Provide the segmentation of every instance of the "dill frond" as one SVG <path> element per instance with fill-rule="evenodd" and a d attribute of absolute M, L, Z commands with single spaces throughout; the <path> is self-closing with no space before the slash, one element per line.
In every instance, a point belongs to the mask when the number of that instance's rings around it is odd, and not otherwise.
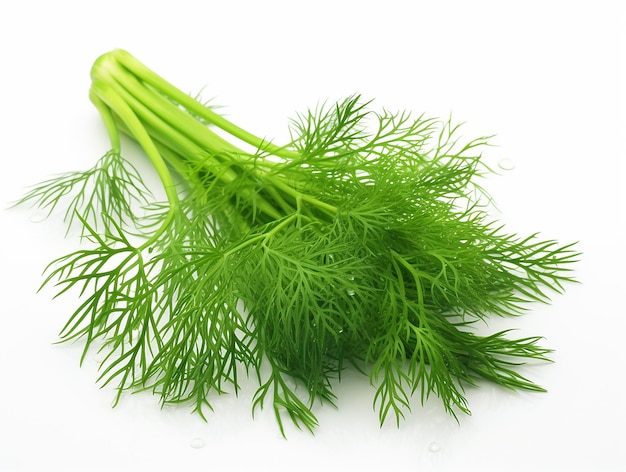
<path fill-rule="evenodd" d="M 59 294 L 76 293 L 80 303 L 61 331 L 61 341 L 83 339 L 85 356 L 92 347 L 105 351 L 99 382 L 118 386 L 118 397 L 126 390 L 151 390 L 165 403 L 190 403 L 203 418 L 217 394 L 240 390 L 239 375 L 253 375 L 260 383 L 253 400 L 253 410 L 271 403 L 282 434 L 286 416 L 298 427 L 313 431 L 318 423 L 313 411 L 316 401 L 335 403 L 333 388 L 345 368 L 356 368 L 370 377 L 381 424 L 391 417 L 399 423 L 416 399 L 422 403 L 434 394 L 453 417 L 470 412 L 464 390 L 485 380 L 513 389 L 544 391 L 517 369 L 527 361 L 548 361 L 549 349 L 540 346 L 540 337 L 513 338 L 509 330 L 481 336 L 473 326 L 494 316 L 518 316 L 536 302 L 545 303 L 574 279 L 571 266 L 579 258 L 575 245 L 510 233 L 489 215 L 491 201 L 480 180 L 490 172 L 480 156 L 490 136 L 464 142 L 454 122 L 384 110 L 376 113 L 359 95 L 297 115 L 290 123 L 291 141 L 283 147 L 267 142 L 225 120 L 215 110 L 179 91 L 124 51 L 116 50 L 101 56 L 93 66 L 91 96 L 111 136 L 111 148 L 91 171 L 64 174 L 32 188 L 21 201 L 52 212 L 64 203 L 67 226 L 79 225 L 86 247 L 51 262 L 43 285 L 55 284 Z M 141 145 L 160 178 L 168 201 L 155 202 L 137 170 L 121 157 L 119 133 L 126 133 Z M 214 132 L 214 127 L 256 149 L 247 153 Z"/>

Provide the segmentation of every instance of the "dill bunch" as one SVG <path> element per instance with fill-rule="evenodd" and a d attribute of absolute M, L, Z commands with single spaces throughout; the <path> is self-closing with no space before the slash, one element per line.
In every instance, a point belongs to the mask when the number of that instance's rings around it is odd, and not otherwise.
<path fill-rule="evenodd" d="M 573 245 L 508 233 L 488 216 L 489 198 L 477 181 L 490 170 L 480 161 L 488 136 L 461 143 L 456 124 L 406 113 L 376 112 L 359 95 L 297 115 L 290 123 L 291 141 L 282 147 L 259 138 L 228 121 L 204 104 L 186 95 L 123 50 L 113 50 L 97 59 L 92 70 L 91 100 L 99 111 L 110 136 L 111 148 L 90 171 L 67 173 L 36 186 L 21 199 L 52 212 L 64 201 L 67 227 L 78 226 L 86 246 L 50 263 L 43 285 L 55 284 L 59 294 L 77 291 L 79 303 L 60 333 L 62 341 L 84 340 L 83 358 L 92 347 L 104 352 L 98 382 L 117 386 L 116 403 L 123 391 L 150 389 L 165 403 L 189 403 L 202 416 L 217 394 L 240 391 L 240 375 L 252 375 L 259 379 L 252 410 L 270 402 L 283 435 L 285 415 L 298 426 L 311 430 L 318 424 L 312 409 L 317 400 L 334 403 L 333 387 L 346 367 L 356 368 L 370 377 L 381 424 L 390 417 L 399 422 L 416 397 L 422 402 L 435 394 L 449 414 L 470 413 L 463 389 L 487 380 L 512 389 L 544 390 L 518 372 L 517 366 L 531 360 L 546 360 L 549 350 L 539 345 L 540 337 L 512 338 L 508 330 L 480 336 L 472 326 L 493 316 L 514 316 L 523 313 L 531 302 L 548 302 L 550 292 L 562 293 L 564 283 L 573 281 L 570 266 L 579 257 Z M 130 136 L 141 146 L 161 180 L 167 201 L 155 201 L 140 173 L 121 154 L 121 132 Z"/>

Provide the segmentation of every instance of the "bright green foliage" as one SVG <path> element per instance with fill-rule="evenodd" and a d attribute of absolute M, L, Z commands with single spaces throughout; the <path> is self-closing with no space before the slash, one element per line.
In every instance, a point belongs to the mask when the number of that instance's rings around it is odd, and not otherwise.
<path fill-rule="evenodd" d="M 109 131 L 112 147 L 91 171 L 61 175 L 36 187 L 22 199 L 50 210 L 67 198 L 66 222 L 78 226 L 90 245 L 51 263 L 45 284 L 56 284 L 61 292 L 78 290 L 81 302 L 61 332 L 62 340 L 85 339 L 85 352 L 96 345 L 106 353 L 99 381 L 116 384 L 120 391 L 151 388 L 166 403 L 191 402 L 200 415 L 218 393 L 239 390 L 238 376 L 252 373 L 260 380 L 253 406 L 272 402 L 282 432 L 284 412 L 299 426 L 311 429 L 318 423 L 311 409 L 316 400 L 334 401 L 332 386 L 346 367 L 358 368 L 371 377 L 381 424 L 390 415 L 399 421 L 416 395 L 423 402 L 434 393 L 449 413 L 469 412 L 463 389 L 484 378 L 513 389 L 543 390 L 514 370 L 527 359 L 546 360 L 547 350 L 538 345 L 539 338 L 512 339 L 507 331 L 481 337 L 472 325 L 491 316 L 519 315 L 531 301 L 547 302 L 549 291 L 562 292 L 562 284 L 572 280 L 569 267 L 578 256 L 571 245 L 507 234 L 487 216 L 488 199 L 476 179 L 489 170 L 480 161 L 487 137 L 460 144 L 456 125 L 406 113 L 374 112 L 357 95 L 301 115 L 291 122 L 292 141 L 283 147 L 268 143 L 233 125 L 206 106 L 173 87 L 124 51 L 116 50 L 100 57 L 93 66 L 91 96 Z M 145 151 L 162 181 L 168 201 L 153 203 L 139 173 L 120 156 L 120 131 L 133 137 Z M 216 133 L 216 128 L 249 145 L 253 152 L 244 151 Z"/>

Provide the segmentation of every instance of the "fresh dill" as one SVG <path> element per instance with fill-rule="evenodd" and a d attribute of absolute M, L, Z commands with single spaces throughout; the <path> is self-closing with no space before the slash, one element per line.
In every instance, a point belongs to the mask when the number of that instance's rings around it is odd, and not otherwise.
<path fill-rule="evenodd" d="M 312 408 L 317 400 L 334 403 L 333 387 L 345 368 L 356 368 L 370 377 L 381 424 L 390 417 L 399 422 L 414 402 L 437 396 L 451 416 L 470 412 L 463 389 L 485 379 L 513 389 L 544 390 L 520 374 L 515 367 L 529 360 L 546 360 L 550 351 L 539 344 L 540 337 L 514 338 L 509 330 L 480 336 L 473 325 L 490 317 L 522 314 L 531 302 L 548 302 L 550 293 L 562 293 L 564 284 L 573 281 L 571 265 L 579 257 L 574 245 L 509 233 L 489 216 L 489 199 L 478 180 L 489 171 L 480 158 L 489 137 L 462 143 L 455 123 L 402 113 L 376 112 L 359 95 L 298 115 L 290 124 L 291 141 L 283 146 L 267 142 L 227 121 L 210 107 L 180 91 L 123 50 L 114 50 L 98 58 L 93 67 L 90 95 L 110 135 L 111 148 L 90 171 L 63 174 L 32 188 L 21 201 L 51 212 L 65 203 L 64 215 L 69 226 L 78 226 L 85 246 L 49 264 L 44 285 L 56 284 L 59 294 L 78 291 L 79 303 L 60 333 L 62 341 L 84 340 L 83 358 L 94 346 L 103 351 L 99 382 L 117 386 L 117 400 L 124 391 L 148 389 L 159 395 L 163 404 L 187 402 L 202 416 L 219 393 L 240 390 L 240 374 L 256 376 L 259 383 L 252 408 L 271 403 L 283 435 L 285 415 L 300 427 L 313 430 L 318 423 Z M 121 156 L 121 132 L 137 140 L 161 179 L 167 201 L 156 203 L 138 171 Z M 255 152 L 245 151 L 223 138 L 224 133 L 248 144 Z"/>

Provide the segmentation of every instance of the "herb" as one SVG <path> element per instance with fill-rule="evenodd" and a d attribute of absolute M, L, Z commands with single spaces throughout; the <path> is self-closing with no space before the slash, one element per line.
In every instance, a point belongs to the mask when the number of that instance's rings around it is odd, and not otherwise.
<path fill-rule="evenodd" d="M 356 368 L 370 376 L 381 424 L 390 416 L 399 422 L 416 396 L 422 401 L 435 394 L 452 416 L 469 412 L 463 388 L 485 379 L 513 389 L 544 391 L 515 369 L 527 360 L 546 360 L 549 350 L 538 345 L 540 337 L 512 338 L 507 330 L 483 337 L 472 326 L 493 316 L 512 316 L 526 311 L 529 302 L 548 302 L 549 292 L 562 292 L 564 283 L 572 280 L 570 265 L 579 257 L 572 245 L 508 234 L 488 216 L 489 198 L 476 180 L 490 171 L 480 159 L 489 137 L 462 143 L 455 124 L 406 113 L 374 112 L 359 95 L 303 113 L 290 122 L 291 142 L 282 147 L 259 138 L 227 121 L 207 106 L 174 87 L 123 50 L 114 50 L 98 58 L 93 67 L 90 96 L 110 134 L 111 148 L 90 171 L 64 174 L 38 185 L 21 199 L 53 212 L 64 200 L 67 227 L 77 227 L 89 246 L 57 259 L 48 266 L 44 285 L 55 284 L 59 293 L 76 292 L 81 301 L 59 334 L 63 341 L 84 340 L 83 359 L 91 347 L 104 351 L 99 382 L 117 385 L 116 403 L 124 390 L 151 389 L 164 404 L 190 402 L 201 416 L 216 394 L 239 390 L 240 375 L 255 375 L 259 383 L 252 409 L 272 403 L 282 433 L 285 414 L 298 426 L 313 430 L 317 423 L 312 408 L 316 400 L 334 403 L 333 385 L 346 367 Z M 161 179 L 167 202 L 155 202 L 138 171 L 121 156 L 121 132 L 137 140 Z"/>

